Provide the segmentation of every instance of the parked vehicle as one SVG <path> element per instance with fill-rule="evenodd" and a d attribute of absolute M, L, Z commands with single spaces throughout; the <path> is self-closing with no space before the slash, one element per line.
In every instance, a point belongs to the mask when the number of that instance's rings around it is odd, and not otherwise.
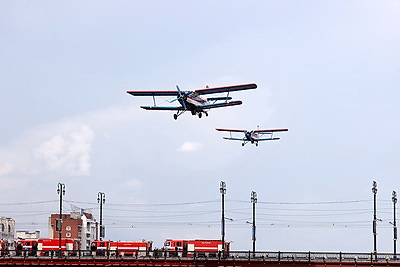
<path fill-rule="evenodd" d="M 134 256 L 148 256 L 150 251 L 152 250 L 152 241 L 141 240 L 143 241 L 93 241 L 91 245 L 91 250 L 96 252 L 96 255 L 106 255 L 108 252 L 110 255 L 127 256 L 127 255 Z"/>

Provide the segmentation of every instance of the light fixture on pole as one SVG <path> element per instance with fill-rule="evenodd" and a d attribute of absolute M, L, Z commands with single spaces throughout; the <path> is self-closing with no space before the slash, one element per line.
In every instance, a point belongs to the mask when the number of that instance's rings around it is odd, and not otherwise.
<path fill-rule="evenodd" d="M 61 256 L 62 244 L 62 196 L 65 195 L 65 184 L 61 183 L 58 183 L 58 187 L 57 192 L 60 196 L 59 205 L 59 219 L 60 220 L 56 221 L 56 231 L 58 231 L 59 235 L 59 256 Z"/>
<path fill-rule="evenodd" d="M 103 192 L 98 192 L 98 196 L 97 200 L 100 206 L 100 238 L 100 242 L 105 236 L 105 227 L 103 225 L 103 204 L 105 204 L 105 193 Z"/>
<path fill-rule="evenodd" d="M 255 205 L 257 202 L 257 193 L 254 191 L 251 192 L 251 197 L 252 207 L 253 215 L 252 220 L 253 218 L 252 225 L 252 232 L 253 250 L 253 257 L 255 256 L 256 244 L 256 230 L 255 213 Z"/>
<path fill-rule="evenodd" d="M 226 183 L 223 181 L 221 181 L 220 184 L 220 191 L 222 199 L 221 200 L 221 207 L 222 205 L 221 212 L 222 212 L 221 219 L 221 230 L 222 246 L 222 250 L 224 253 L 225 249 L 225 216 L 224 211 L 225 213 L 224 206 L 224 196 L 226 193 Z"/>
<path fill-rule="evenodd" d="M 374 196 L 374 204 L 373 223 L 373 252 L 375 259 L 376 261 L 377 259 L 377 218 L 376 211 L 377 207 L 376 202 L 376 197 L 378 189 L 377 188 L 377 183 L 378 182 L 374 181 L 373 182 L 372 192 Z"/>

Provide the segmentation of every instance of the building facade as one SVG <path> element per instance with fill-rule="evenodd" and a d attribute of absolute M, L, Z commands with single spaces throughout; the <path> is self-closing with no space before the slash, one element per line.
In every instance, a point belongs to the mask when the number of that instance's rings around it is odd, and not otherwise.
<path fill-rule="evenodd" d="M 14 242 L 15 232 L 15 222 L 12 218 L 0 217 L 0 239 L 4 241 L 9 241 L 7 242 L 11 244 Z"/>
<path fill-rule="evenodd" d="M 69 214 L 62 214 L 62 219 L 61 232 L 57 230 L 57 222 L 60 218 L 60 214 L 51 214 L 49 221 L 49 238 L 59 238 L 61 233 L 61 238 L 71 238 L 79 242 L 81 250 L 90 250 L 91 242 L 97 240 L 98 235 L 97 232 L 97 223 L 93 215 L 82 209 L 79 211 L 75 211 Z"/>
<path fill-rule="evenodd" d="M 40 237 L 40 231 L 31 232 L 27 231 L 16 231 L 16 239 L 39 239 Z"/>

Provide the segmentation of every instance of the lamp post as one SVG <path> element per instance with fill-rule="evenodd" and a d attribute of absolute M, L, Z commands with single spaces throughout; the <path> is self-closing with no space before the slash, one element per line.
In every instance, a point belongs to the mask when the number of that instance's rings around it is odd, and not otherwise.
<path fill-rule="evenodd" d="M 397 199 L 397 195 L 396 191 L 393 191 L 392 193 L 393 211 L 393 239 L 394 245 L 393 243 L 394 253 L 394 259 L 396 259 L 396 251 L 397 233 L 396 215 L 396 207 Z"/>
<path fill-rule="evenodd" d="M 225 227 L 224 202 L 224 196 L 226 193 L 226 183 L 223 181 L 221 181 L 220 184 L 220 191 L 222 199 L 221 202 L 222 207 L 221 224 L 221 228 L 222 246 L 222 250 L 224 253 L 225 249 Z"/>
<path fill-rule="evenodd" d="M 98 196 L 97 200 L 100 206 L 100 241 L 105 237 L 105 233 L 103 223 L 102 217 L 103 209 L 103 204 L 105 204 L 105 193 L 103 192 L 98 192 Z"/>
<path fill-rule="evenodd" d="M 376 197 L 378 189 L 377 190 L 377 185 L 376 181 L 373 181 L 372 194 L 373 192 L 374 198 L 374 205 L 373 222 L 373 242 L 374 244 L 373 251 L 375 259 L 376 261 L 377 259 L 377 224 L 376 207 Z"/>
<path fill-rule="evenodd" d="M 65 195 L 65 184 L 61 183 L 58 183 L 58 187 L 57 192 L 60 196 L 59 211 L 59 219 L 56 223 L 56 229 L 59 233 L 59 256 L 61 256 L 62 244 L 62 196 Z"/>
<path fill-rule="evenodd" d="M 257 202 L 257 193 L 254 191 L 252 191 L 251 194 L 252 209 L 253 213 L 252 231 L 253 251 L 253 257 L 255 256 L 256 244 L 256 232 L 255 215 L 255 205 Z"/>

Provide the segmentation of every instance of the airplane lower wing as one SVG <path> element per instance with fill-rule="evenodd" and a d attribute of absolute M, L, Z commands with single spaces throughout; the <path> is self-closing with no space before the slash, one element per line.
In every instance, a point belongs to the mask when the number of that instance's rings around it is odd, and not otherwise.
<path fill-rule="evenodd" d="M 174 111 L 178 111 L 189 110 L 182 107 L 175 107 L 159 106 L 141 106 L 142 109 L 149 110 L 159 110 Z"/>
<path fill-rule="evenodd" d="M 230 101 L 232 102 L 227 102 L 212 104 L 200 105 L 199 108 L 205 109 L 209 109 L 223 107 L 239 105 L 243 104 L 242 103 L 242 101 Z"/>
<path fill-rule="evenodd" d="M 240 141 L 244 141 L 246 139 L 242 138 L 237 138 L 227 137 L 223 137 L 223 139 L 230 140 Z"/>
<path fill-rule="evenodd" d="M 278 140 L 281 138 L 260 138 L 258 139 L 254 139 L 257 141 L 267 141 L 274 140 Z"/>

